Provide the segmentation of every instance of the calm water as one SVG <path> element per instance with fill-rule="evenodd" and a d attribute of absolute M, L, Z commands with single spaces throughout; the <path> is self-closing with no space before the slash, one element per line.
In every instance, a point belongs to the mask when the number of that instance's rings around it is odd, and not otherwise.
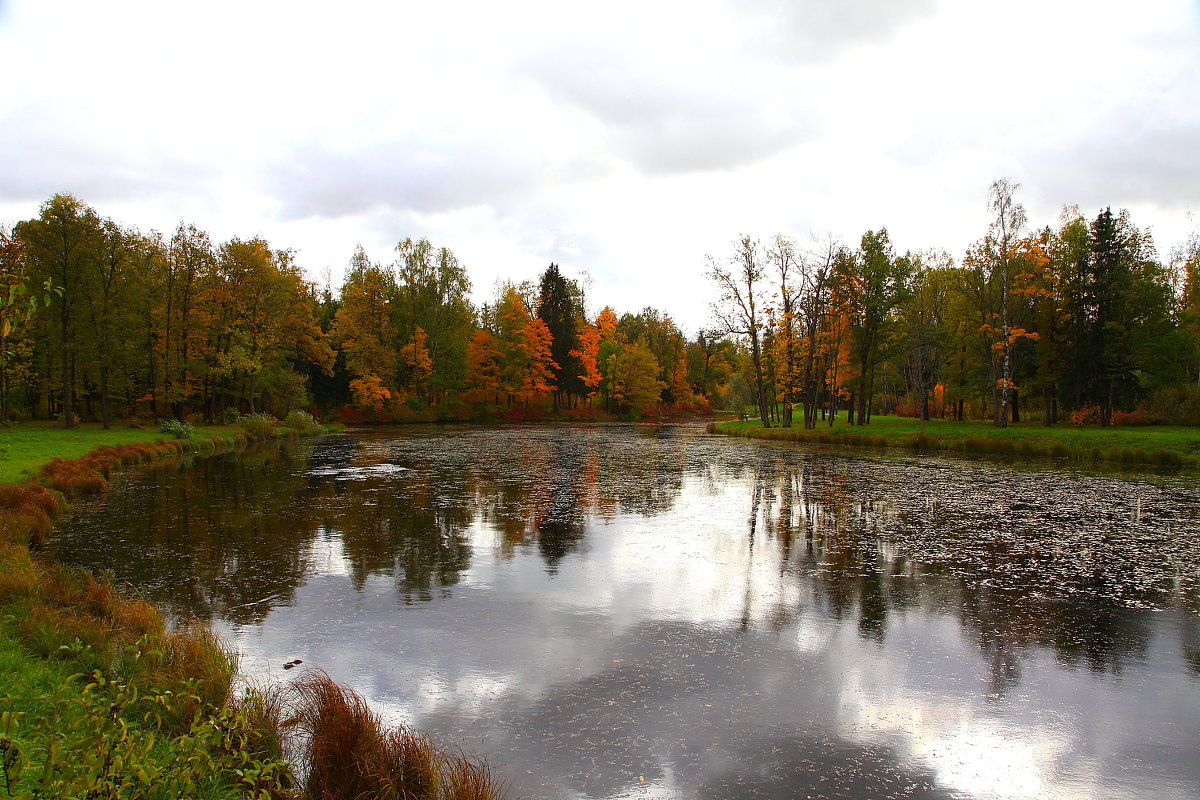
<path fill-rule="evenodd" d="M 112 571 L 170 609 L 208 619 L 240 649 L 245 671 L 286 679 L 282 664 L 298 657 L 362 692 L 385 714 L 413 722 L 444 743 L 481 755 L 524 798 L 1200 798 L 1200 495 L 1194 488 L 930 459 L 883 462 L 710 436 L 693 427 L 597 426 L 395 430 L 290 443 L 134 473 L 68 520 L 60 540 L 64 560 Z"/>

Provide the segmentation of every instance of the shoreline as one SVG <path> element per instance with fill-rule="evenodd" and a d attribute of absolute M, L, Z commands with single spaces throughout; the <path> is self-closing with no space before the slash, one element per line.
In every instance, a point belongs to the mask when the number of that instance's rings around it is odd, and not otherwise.
<path fill-rule="evenodd" d="M 66 795 L 102 790 L 116 796 L 130 790 L 141 796 L 291 800 L 346 786 L 364 800 L 394 796 L 491 799 L 504 797 L 504 785 L 491 777 L 485 762 L 434 745 L 422 731 L 385 724 L 358 694 L 311 667 L 289 684 L 241 689 L 235 654 L 206 626 L 194 622 L 168 629 L 165 612 L 116 586 L 111 578 L 64 566 L 43 551 L 56 519 L 69 511 L 69 498 L 104 493 L 116 468 L 190 454 L 210 454 L 265 440 L 331 433 L 330 428 L 237 430 L 235 425 L 221 430 L 201 429 L 187 439 L 149 438 L 147 430 L 106 430 L 107 442 L 71 459 L 44 449 L 22 461 L 25 482 L 0 481 L 0 665 L 0 778 L 11 791 Z M 74 432 L 46 426 L 53 434 Z"/>
<path fill-rule="evenodd" d="M 706 428 L 711 434 L 802 444 L 882 449 L 887 448 L 923 452 L 994 456 L 1032 461 L 1064 462 L 1074 464 L 1116 464 L 1128 466 L 1162 467 L 1191 471 L 1200 467 L 1200 429 L 1162 426 L 1113 428 L 1075 427 L 1048 427 L 1033 423 L 1018 423 L 1005 428 L 997 428 L 986 422 L 927 421 L 923 432 L 920 419 L 880 416 L 863 426 L 852 426 L 839 419 L 832 427 L 821 421 L 815 429 L 773 427 L 764 429 L 758 419 L 712 423 Z"/>

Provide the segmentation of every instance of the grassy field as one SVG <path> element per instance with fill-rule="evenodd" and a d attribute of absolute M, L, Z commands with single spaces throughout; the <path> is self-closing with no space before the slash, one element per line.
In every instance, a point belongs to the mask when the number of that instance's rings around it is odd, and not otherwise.
<path fill-rule="evenodd" d="M 867 426 L 851 426 L 839 419 L 832 427 L 820 422 L 815 430 L 805 430 L 801 427 L 764 429 L 758 420 L 720 423 L 711 427 L 714 432 L 729 435 L 778 440 L 865 447 L 896 447 L 919 450 L 994 454 L 1028 458 L 1062 458 L 1078 462 L 1099 463 L 1103 462 L 1194 467 L 1200 466 L 1200 428 L 1161 426 L 1110 428 L 1061 426 L 1047 427 L 1033 423 L 1021 423 L 998 429 L 988 422 L 973 421 L 929 420 L 922 431 L 920 420 L 904 417 L 875 416 Z"/>
<path fill-rule="evenodd" d="M 37 474 L 39 467 L 54 458 L 72 459 L 81 457 L 97 447 L 149 442 L 172 438 L 154 426 L 131 428 L 126 425 L 118 425 L 106 431 L 98 424 L 83 424 L 78 429 L 66 430 L 60 423 L 35 421 L 19 423 L 10 428 L 0 428 L 0 483 L 20 483 Z M 232 436 L 242 430 L 236 426 L 198 426 L 195 430 L 198 437 L 211 435 Z"/>

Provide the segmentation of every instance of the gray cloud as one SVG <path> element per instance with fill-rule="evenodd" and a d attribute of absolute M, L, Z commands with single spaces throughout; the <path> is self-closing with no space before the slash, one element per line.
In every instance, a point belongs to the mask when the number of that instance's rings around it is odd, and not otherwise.
<path fill-rule="evenodd" d="M 519 145 L 475 136 L 452 141 L 440 141 L 435 132 L 404 133 L 354 150 L 312 141 L 288 149 L 266 167 L 263 176 L 269 192 L 282 198 L 281 215 L 285 220 L 313 216 L 344 217 L 382 208 L 423 213 L 434 213 L 480 205 L 503 205 L 538 189 L 563 171 L 585 174 L 590 166 L 582 163 L 563 165 Z"/>
<path fill-rule="evenodd" d="M 815 116 L 799 108 L 800 93 L 793 93 L 783 74 L 752 63 L 724 64 L 717 55 L 711 62 L 696 54 L 705 52 L 700 42 L 687 58 L 696 71 L 666 71 L 610 44 L 578 41 L 552 47 L 524 60 L 519 71 L 536 82 L 555 101 L 583 110 L 602 125 L 615 153 L 649 174 L 671 174 L 732 168 L 766 158 L 818 135 Z"/>
<path fill-rule="evenodd" d="M 815 139 L 823 132 L 818 109 L 809 104 L 806 80 L 815 78 L 804 69 L 859 44 L 885 40 L 907 25 L 933 15 L 937 0 L 897 3 L 886 0 L 849 0 L 837 4 L 812 0 L 755 0 L 725 7 L 727 24 L 706 28 L 703 35 L 661 20 L 629 35 L 576 31 L 518 61 L 517 72 L 534 81 L 554 100 L 584 110 L 603 126 L 614 152 L 648 174 L 670 174 L 731 169 L 755 162 Z"/>
<path fill-rule="evenodd" d="M 24 108 L 5 117 L 0 125 L 0 160 L 5 166 L 0 172 L 0 197 L 11 202 L 38 202 L 58 192 L 72 192 L 88 203 L 144 199 L 148 197 L 194 193 L 199 185 L 216 182 L 220 175 L 217 168 L 182 159 L 160 149 L 149 150 L 106 139 L 104 131 L 86 128 L 86 121 L 75 122 L 55 114 L 36 114 Z"/>
<path fill-rule="evenodd" d="M 1134 102 L 1120 107 L 1096 120 L 1087 139 L 1062 143 L 1036 151 L 1027 161 L 1028 171 L 1052 204 L 1079 203 L 1085 208 L 1140 203 L 1162 206 L 1200 207 L 1200 160 L 1197 156 L 1197 144 L 1200 140 L 1200 117 L 1184 118 L 1186 106 L 1178 107 L 1179 117 L 1170 105 L 1149 106 Z"/>
<path fill-rule="evenodd" d="M 772 55 L 802 62 L 811 62 L 825 60 L 855 45 L 885 41 L 906 26 L 933 16 L 939 4 L 938 0 L 910 0 L 906 2 L 891 0 L 840 0 L 834 3 L 823 0 L 752 0 L 738 5 L 738 9 L 753 16 L 757 33 L 747 45 Z"/>

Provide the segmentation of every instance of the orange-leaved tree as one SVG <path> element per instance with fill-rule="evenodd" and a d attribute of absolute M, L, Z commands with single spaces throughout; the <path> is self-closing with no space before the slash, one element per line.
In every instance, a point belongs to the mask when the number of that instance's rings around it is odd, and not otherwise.
<path fill-rule="evenodd" d="M 433 362 L 427 344 L 428 337 L 424 329 L 417 325 L 414 330 L 412 338 L 399 352 L 400 363 L 404 368 L 404 377 L 402 383 L 407 390 L 415 394 L 426 396 L 429 389 L 429 380 L 433 372 Z"/>
<path fill-rule="evenodd" d="M 360 246 L 351 262 L 351 270 L 342 289 L 341 300 L 331 330 L 333 338 L 345 355 L 347 369 L 352 379 L 351 386 L 356 404 L 379 410 L 397 387 L 399 355 L 394 329 L 391 323 L 392 308 L 389 297 L 394 283 L 390 274 L 379 266 L 371 264 Z"/>
<path fill-rule="evenodd" d="M 477 328 L 467 344 L 467 368 L 466 379 L 467 399 L 476 402 L 487 402 L 489 395 L 497 403 L 500 389 L 501 365 L 501 358 L 496 337 L 491 331 L 485 328 Z"/>
<path fill-rule="evenodd" d="M 527 404 L 532 397 L 553 391 L 555 387 L 553 376 L 556 365 L 552 358 L 552 336 L 544 321 L 534 315 L 516 287 L 509 287 L 496 308 L 497 337 L 500 356 L 500 386 L 509 396 L 509 400 L 517 399 Z"/>
<path fill-rule="evenodd" d="M 601 339 L 601 331 L 599 326 L 585 320 L 579 325 L 578 336 L 579 347 L 570 351 L 570 355 L 577 360 L 580 367 L 580 380 L 585 388 L 585 396 L 589 404 L 597 392 L 601 381 L 601 375 L 599 367 L 599 351 Z M 615 330 L 616 319 L 613 313 L 613 326 Z M 611 309 L 605 309 L 611 313 Z"/>

